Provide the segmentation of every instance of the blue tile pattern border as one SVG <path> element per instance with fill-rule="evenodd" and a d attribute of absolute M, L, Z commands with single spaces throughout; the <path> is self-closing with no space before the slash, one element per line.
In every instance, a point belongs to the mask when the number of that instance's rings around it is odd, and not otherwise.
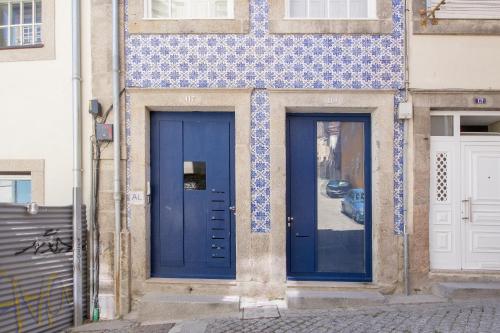
<path fill-rule="evenodd" d="M 253 92 L 251 99 L 251 192 L 252 202 L 251 206 L 252 216 L 252 220 L 251 227 L 253 232 L 268 232 L 271 226 L 270 215 L 270 139 L 270 112 L 269 97 L 266 91 L 262 89 L 258 89 Z"/>
<path fill-rule="evenodd" d="M 394 232 L 398 235 L 402 235 L 404 222 L 404 193 L 403 164 L 404 134 L 404 126 L 402 121 L 397 119 L 397 108 L 400 102 L 405 101 L 405 95 L 402 90 L 395 95 L 394 126 L 394 153 L 393 151 L 394 159 Z"/>
<path fill-rule="evenodd" d="M 253 232 L 269 232 L 271 227 L 270 214 L 269 123 L 270 111 L 267 88 L 322 89 L 391 89 L 400 90 L 404 88 L 403 21 L 404 9 L 402 0 L 393 0 L 393 33 L 386 35 L 324 35 L 298 34 L 282 35 L 270 34 L 268 30 L 268 0 L 250 0 L 250 14 L 251 28 L 249 34 L 129 34 L 126 30 L 125 39 L 126 73 L 126 87 L 155 88 L 255 88 L 251 100 L 251 144 L 252 154 L 251 167 L 252 218 L 251 227 Z M 394 206 L 394 233 L 401 234 L 403 221 L 402 138 L 403 124 L 396 120 L 394 131 L 395 140 L 394 153 Z M 404 98 L 399 92 L 395 97 L 396 104 Z M 131 134 L 128 127 L 127 137 Z M 127 105 L 127 114 L 130 109 Z"/>

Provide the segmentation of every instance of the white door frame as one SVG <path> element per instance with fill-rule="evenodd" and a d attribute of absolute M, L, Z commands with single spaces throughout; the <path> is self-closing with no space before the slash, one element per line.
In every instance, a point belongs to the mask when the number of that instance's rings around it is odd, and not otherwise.
<path fill-rule="evenodd" d="M 453 136 L 430 136 L 430 176 L 431 182 L 430 186 L 429 225 L 429 247 L 431 269 L 458 270 L 465 270 L 466 234 L 463 218 L 464 214 L 463 199 L 464 187 L 462 179 L 465 179 L 462 154 L 462 143 L 472 143 L 485 144 L 489 142 L 500 143 L 500 135 L 460 135 L 460 116 L 500 116 L 500 111 L 431 111 L 431 116 L 453 116 Z"/>

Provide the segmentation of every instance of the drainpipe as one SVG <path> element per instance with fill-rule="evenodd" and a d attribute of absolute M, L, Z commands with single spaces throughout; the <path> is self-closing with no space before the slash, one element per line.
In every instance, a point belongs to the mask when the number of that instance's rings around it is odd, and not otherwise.
<path fill-rule="evenodd" d="M 404 262 L 404 291 L 406 296 L 410 295 L 409 267 L 409 244 L 408 221 L 408 188 L 409 190 L 408 181 L 408 132 L 409 128 L 408 124 L 409 120 L 404 120 L 404 134 L 403 157 L 403 172 L 404 192 L 403 196 L 404 200 L 404 216 L 403 214 L 404 222 L 403 232 Z"/>
<path fill-rule="evenodd" d="M 95 200 L 95 162 L 94 139 L 94 135 L 92 135 L 89 141 L 90 144 L 89 155 L 91 166 L 91 179 L 90 188 L 89 213 L 88 224 L 89 228 L 88 249 L 88 256 L 90 263 L 90 277 L 89 281 L 90 307 L 90 317 L 92 320 L 94 311 L 96 311 L 95 297 L 96 297 L 95 292 L 96 280 L 95 275 L 96 271 L 95 266 L 96 265 L 95 258 L 95 248 L 96 244 L 94 239 L 96 231 L 94 228 L 95 224 L 95 209 L 96 205 Z M 95 121 L 92 116 L 92 128 L 95 128 Z"/>
<path fill-rule="evenodd" d="M 409 248 L 408 213 L 408 192 L 409 188 L 408 183 L 408 141 L 409 119 L 404 119 L 403 159 L 403 182 L 404 186 L 403 191 L 403 223 L 404 221 L 403 232 L 404 270 L 404 291 L 406 296 L 410 296 L 409 266 Z M 408 0 L 405 0 L 404 5 L 404 51 L 405 73 L 405 102 L 409 101 L 409 78 L 410 74 L 409 67 L 409 54 L 408 50 L 409 40 L 409 34 L 408 36 L 409 29 L 408 25 L 410 21 L 408 17 L 409 10 L 408 5 Z"/>
<path fill-rule="evenodd" d="M 112 80 L 113 100 L 114 122 L 113 130 L 114 146 L 114 211 L 115 223 L 114 246 L 114 276 L 115 312 L 115 316 L 118 316 L 120 312 L 120 253 L 121 243 L 120 239 L 121 227 L 121 194 L 120 185 L 121 163 L 120 120 L 120 59 L 119 40 L 120 36 L 119 23 L 119 0 L 112 0 Z"/>
<path fill-rule="evenodd" d="M 73 274 L 74 323 L 75 326 L 81 325 L 83 317 L 82 298 L 83 294 L 82 271 L 83 269 L 82 262 L 82 189 L 81 185 L 82 181 L 82 143 L 81 136 L 82 132 L 81 123 L 81 13 L 80 0 L 72 0 L 72 102 L 73 124 Z"/>

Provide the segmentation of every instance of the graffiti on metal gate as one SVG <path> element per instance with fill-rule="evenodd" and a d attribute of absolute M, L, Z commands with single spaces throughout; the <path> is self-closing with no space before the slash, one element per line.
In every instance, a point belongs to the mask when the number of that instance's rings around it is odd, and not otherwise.
<path fill-rule="evenodd" d="M 10 284 L 11 294 L 11 298 L 0 302 L 0 314 L 4 319 L 13 314 L 15 318 L 17 330 L 18 333 L 27 332 L 24 328 L 29 323 L 35 323 L 38 327 L 45 325 L 52 327 L 55 318 L 66 306 L 72 306 L 72 289 L 57 283 L 58 276 L 54 273 L 51 274 L 41 282 L 39 289 L 34 291 L 27 291 L 20 286 L 20 282 L 14 277 L 9 276 L 4 272 L 0 270 L 0 285 Z"/>
<path fill-rule="evenodd" d="M 16 252 L 15 255 L 18 255 L 26 253 L 28 254 L 32 252 L 33 255 L 42 254 L 49 252 L 56 254 L 63 252 L 69 252 L 72 250 L 72 246 L 61 239 L 58 235 L 58 229 L 48 229 L 44 231 L 41 237 L 37 237 L 30 245 Z"/>

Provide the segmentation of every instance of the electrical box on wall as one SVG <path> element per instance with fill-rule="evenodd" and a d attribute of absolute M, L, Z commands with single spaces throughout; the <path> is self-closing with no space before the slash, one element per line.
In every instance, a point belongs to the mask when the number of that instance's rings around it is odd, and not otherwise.
<path fill-rule="evenodd" d="M 403 102 L 399 104 L 398 109 L 398 119 L 402 120 L 405 119 L 410 119 L 412 118 L 413 110 L 413 106 L 411 102 Z"/>
<path fill-rule="evenodd" d="M 99 141 L 113 141 L 113 125 L 111 124 L 96 124 L 96 140 Z"/>
<path fill-rule="evenodd" d="M 95 99 L 93 99 L 89 101 L 89 113 L 95 116 L 100 116 L 101 114 L 101 104 Z"/>

